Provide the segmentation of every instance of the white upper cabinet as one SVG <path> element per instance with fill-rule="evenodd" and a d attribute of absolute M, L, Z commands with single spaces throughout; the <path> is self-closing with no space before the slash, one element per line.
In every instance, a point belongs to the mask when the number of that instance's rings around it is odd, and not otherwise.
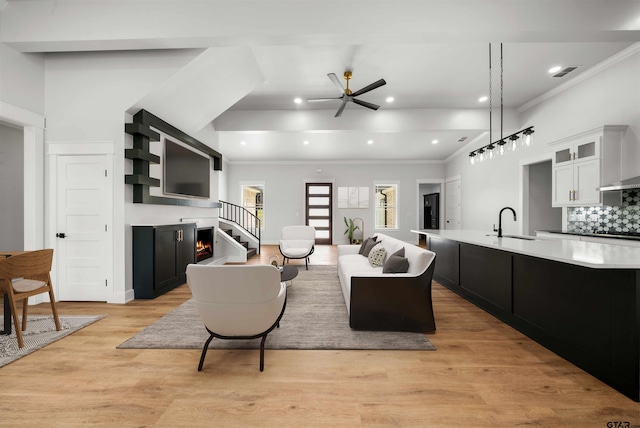
<path fill-rule="evenodd" d="M 603 193 L 595 189 L 602 185 L 620 180 L 621 152 L 621 142 L 626 126 L 607 125 L 586 132 L 550 143 L 553 149 L 553 160 L 552 177 L 553 195 L 552 206 L 556 207 L 569 206 L 584 206 L 603 205 Z"/>

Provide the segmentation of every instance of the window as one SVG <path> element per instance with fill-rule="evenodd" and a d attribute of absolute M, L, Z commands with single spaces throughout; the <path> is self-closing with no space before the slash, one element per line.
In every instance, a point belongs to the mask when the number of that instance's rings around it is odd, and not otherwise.
<path fill-rule="evenodd" d="M 242 206 L 248 211 L 260 219 L 260 228 L 264 230 L 264 185 L 260 184 L 254 184 L 252 185 L 242 185 Z"/>
<path fill-rule="evenodd" d="M 397 229 L 397 184 L 377 184 L 375 187 L 375 229 Z"/>

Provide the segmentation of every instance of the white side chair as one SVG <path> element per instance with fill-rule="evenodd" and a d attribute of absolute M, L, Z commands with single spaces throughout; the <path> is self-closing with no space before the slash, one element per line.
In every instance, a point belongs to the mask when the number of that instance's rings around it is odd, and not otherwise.
<path fill-rule="evenodd" d="M 314 252 L 315 238 L 315 228 L 311 226 L 296 225 L 294 226 L 287 226 L 283 227 L 280 242 L 279 249 L 284 258 L 283 265 L 286 263 L 287 259 L 305 259 L 306 270 L 308 267 L 309 256 Z"/>
<path fill-rule="evenodd" d="M 250 265 L 234 266 L 189 264 L 186 271 L 187 281 L 193 295 L 201 319 L 210 335 L 203 348 L 198 368 L 201 372 L 208 347 L 213 338 L 228 339 L 253 339 L 262 338 L 260 349 L 260 371 L 264 371 L 264 347 L 267 335 L 278 326 L 286 306 L 286 286 L 280 279 L 280 273 L 276 267 L 269 265 Z"/>

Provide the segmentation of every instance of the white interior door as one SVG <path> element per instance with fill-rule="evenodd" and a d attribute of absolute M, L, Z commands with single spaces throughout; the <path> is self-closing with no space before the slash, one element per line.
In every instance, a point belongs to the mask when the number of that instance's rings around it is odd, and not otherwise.
<path fill-rule="evenodd" d="M 449 181 L 445 185 L 446 193 L 446 216 L 445 229 L 460 229 L 461 222 L 460 203 L 461 198 L 460 187 L 460 179 Z"/>
<path fill-rule="evenodd" d="M 113 219 L 111 174 L 108 168 L 107 155 L 57 155 L 56 194 L 57 220 L 56 218 L 58 290 L 57 298 L 61 300 L 84 301 L 107 301 L 109 275 L 112 249 L 111 230 Z"/>

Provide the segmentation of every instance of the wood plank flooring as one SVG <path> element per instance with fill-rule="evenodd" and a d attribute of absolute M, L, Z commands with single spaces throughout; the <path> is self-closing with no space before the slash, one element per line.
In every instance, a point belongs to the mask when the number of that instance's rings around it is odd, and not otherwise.
<path fill-rule="evenodd" d="M 521 425 L 551 427 L 599 427 L 640 425 L 640 405 L 629 399 L 438 284 L 434 282 L 433 295 L 437 332 L 428 336 L 438 351 L 265 351 L 265 372 L 258 372 L 258 351 L 208 351 L 203 372 L 196 371 L 201 350 L 120 350 L 115 347 L 190 297 L 186 284 L 154 300 L 139 300 L 123 305 L 101 303 L 59 302 L 60 314 L 109 314 L 105 319 L 0 369 L 0 426 L 49 427 L 103 426 L 108 427 L 221 427 L 313 427 L 402 426 L 425 427 L 512 427 Z M 319 246 L 311 257 L 311 264 L 336 264 L 336 246 Z M 250 263 L 266 262 L 272 254 L 278 254 L 277 246 L 264 246 L 261 255 L 251 259 Z M 29 309 L 31 314 L 49 313 L 45 303 Z M 629 425 L 616 425 L 612 423 L 629 421 Z M 301 259 L 291 263 L 305 265 Z"/>

